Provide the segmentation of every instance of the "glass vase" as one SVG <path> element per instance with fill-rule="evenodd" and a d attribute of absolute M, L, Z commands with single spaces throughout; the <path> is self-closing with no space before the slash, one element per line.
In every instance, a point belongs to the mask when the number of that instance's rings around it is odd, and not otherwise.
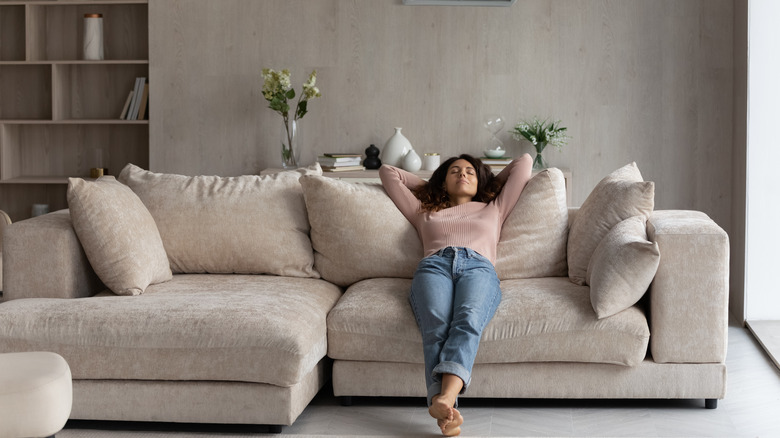
<path fill-rule="evenodd" d="M 281 135 L 281 143 L 282 165 L 283 169 L 296 169 L 299 167 L 300 153 L 300 141 L 299 122 L 296 120 L 288 120 L 286 125 L 282 124 Z"/>
<path fill-rule="evenodd" d="M 536 151 L 536 156 L 533 163 L 533 170 L 542 170 L 548 167 L 547 163 L 543 156 L 543 151 L 547 144 L 541 142 L 535 145 Z"/>

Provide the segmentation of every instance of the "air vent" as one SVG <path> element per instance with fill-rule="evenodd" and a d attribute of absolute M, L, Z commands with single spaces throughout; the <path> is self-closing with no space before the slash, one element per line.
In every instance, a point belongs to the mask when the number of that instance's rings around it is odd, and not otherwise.
<path fill-rule="evenodd" d="M 425 5 L 448 6 L 510 6 L 515 3 L 516 0 L 403 0 L 403 5 Z"/>

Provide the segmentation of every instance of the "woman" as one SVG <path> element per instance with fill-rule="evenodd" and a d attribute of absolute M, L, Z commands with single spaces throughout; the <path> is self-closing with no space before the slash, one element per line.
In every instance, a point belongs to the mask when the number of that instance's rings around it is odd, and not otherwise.
<path fill-rule="evenodd" d="M 513 161 L 495 177 L 489 167 L 474 157 L 465 154 L 446 160 L 433 174 L 428 182 L 400 169 L 385 165 L 380 168 L 380 178 L 385 189 L 397 207 L 416 229 L 423 243 L 424 257 L 419 263 L 412 282 L 410 302 L 422 334 L 429 412 L 446 436 L 458 436 L 463 419 L 457 408 L 457 395 L 466 391 L 470 381 L 472 368 L 483 329 L 492 317 L 500 301 L 501 293 L 494 265 L 501 228 L 531 176 L 532 158 L 527 154 Z"/>

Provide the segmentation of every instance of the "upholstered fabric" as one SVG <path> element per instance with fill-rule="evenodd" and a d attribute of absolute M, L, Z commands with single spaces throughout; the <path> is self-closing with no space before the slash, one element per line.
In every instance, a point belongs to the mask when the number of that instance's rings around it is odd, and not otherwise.
<path fill-rule="evenodd" d="M 600 319 L 613 315 L 628 308 L 638 302 L 647 290 L 656 272 L 660 258 L 658 243 L 647 241 L 646 228 L 646 218 L 642 216 L 634 216 L 619 223 L 609 231 L 596 248 L 591 258 L 587 272 L 587 281 L 590 286 L 590 297 L 593 308 Z"/>
<path fill-rule="evenodd" d="M 411 278 L 422 255 L 422 246 L 415 230 L 395 206 L 379 184 L 353 184 L 324 177 L 302 177 L 301 182 L 312 228 L 311 236 L 315 252 L 315 267 L 326 279 L 344 287 L 361 280 L 382 277 Z M 536 175 L 526 186 L 515 208 L 505 222 L 498 247 L 497 272 L 501 279 L 560 276 L 566 276 L 567 210 L 565 196 L 565 181 L 559 169 L 548 169 Z"/>
<path fill-rule="evenodd" d="M 547 362 L 562 361 L 607 363 L 634 366 L 646 356 L 649 332 L 644 313 L 637 306 L 600 321 L 593 312 L 586 287 L 572 284 L 565 276 L 551 278 L 506 280 L 501 283 L 503 297 L 494 317 L 483 332 L 476 363 Z M 328 316 L 328 355 L 334 359 L 376 361 L 422 363 L 422 340 L 408 300 L 411 279 L 372 279 L 360 282 L 350 287 Z"/>
<path fill-rule="evenodd" d="M 585 200 L 571 226 L 568 238 L 567 249 L 568 274 L 571 281 L 580 285 L 585 284 L 587 268 L 594 250 L 612 227 L 623 220 L 636 215 L 647 217 L 652 212 L 654 204 L 654 182 L 644 182 L 636 163 L 631 163 L 611 173 L 600 181 Z"/>
<path fill-rule="evenodd" d="M 254 424 L 291 425 L 323 386 L 330 378 L 330 359 L 324 358 L 295 385 L 287 387 L 259 383 L 214 381 L 84 380 L 73 380 L 73 407 L 70 418 L 88 420 L 131 421 L 160 421 L 186 423 Z"/>
<path fill-rule="evenodd" d="M 649 358 L 632 367 L 624 367 L 608 364 L 556 362 L 496 364 L 475 364 L 472 374 L 472 380 L 467 392 L 459 397 L 494 398 L 555 398 L 578 399 L 602 398 L 615 399 L 698 399 L 707 398 L 722 399 L 726 394 L 727 371 L 725 363 L 687 364 L 657 364 Z M 424 397 L 426 390 L 424 380 L 424 364 L 410 363 L 336 360 L 333 365 L 333 390 L 335 396 L 377 396 Z"/>
<path fill-rule="evenodd" d="M 150 172 L 128 163 L 118 179 L 129 186 L 141 199 L 156 221 L 174 273 L 230 273 L 282 275 L 292 277 L 320 277 L 313 269 L 313 255 L 305 206 L 298 178 L 303 174 L 321 174 L 319 166 L 263 176 L 250 175 L 234 177 L 202 176 L 188 176 Z"/>
<path fill-rule="evenodd" d="M 0 291 L 4 290 L 3 289 L 2 260 L 2 253 L 3 249 L 2 248 L 3 236 L 5 228 L 12 223 L 11 219 L 4 211 L 0 210 Z"/>
<path fill-rule="evenodd" d="M 0 354 L 0 437 L 41 437 L 52 436 L 63 428 L 69 417 L 72 405 L 72 390 L 70 370 L 65 360 L 55 353 L 40 352 L 8 353 Z"/>
<path fill-rule="evenodd" d="M 651 340 L 651 352 L 655 361 L 660 363 L 679 362 L 721 362 L 725 360 L 727 351 L 729 280 L 729 238 L 725 231 L 704 213 L 695 211 L 667 210 L 654 212 L 648 221 L 647 230 L 649 240 L 658 244 L 661 257 L 656 275 L 650 287 L 650 325 L 654 328 Z"/>
<path fill-rule="evenodd" d="M 422 246 L 418 234 L 393 203 L 379 183 L 354 184 L 325 177 L 305 176 L 300 179 L 311 226 L 311 238 L 315 253 L 315 267 L 324 279 L 342 286 L 347 286 L 360 280 L 379 277 L 392 277 L 411 278 L 423 253 Z"/>
<path fill-rule="evenodd" d="M 497 251 L 496 271 L 500 279 L 508 279 L 542 277 L 558 277 L 567 275 L 566 260 L 566 248 L 568 229 L 568 210 L 566 204 L 566 192 L 564 176 L 559 169 L 551 168 L 537 173 L 526 185 L 514 209 L 503 225 Z"/>
<path fill-rule="evenodd" d="M 139 198 L 126 186 L 120 183 L 112 176 L 105 176 L 93 181 L 86 181 L 80 178 L 69 178 L 67 196 L 73 227 L 95 272 L 104 284 L 118 295 L 141 295 L 149 285 L 170 280 L 171 272 L 167 256 L 154 219 Z"/>
<path fill-rule="evenodd" d="M 144 295 L 130 298 L 103 293 L 84 300 L 58 300 L 54 299 L 16 300 L 0 305 L 0 351 L 25 351 L 43 349 L 61 354 L 69 363 L 75 379 L 198 380 L 217 380 L 267 383 L 283 386 L 293 386 L 326 355 L 326 315 L 342 294 L 336 285 L 315 279 L 252 275 L 182 274 L 165 283 L 150 286 Z"/>
<path fill-rule="evenodd" d="M 90 265 L 83 248 L 73 228 L 69 210 L 62 210 L 14 223 L 6 229 L 4 241 L 5 272 L 3 297 L 5 301 L 22 298 L 76 298 L 90 296 L 105 289 Z"/>

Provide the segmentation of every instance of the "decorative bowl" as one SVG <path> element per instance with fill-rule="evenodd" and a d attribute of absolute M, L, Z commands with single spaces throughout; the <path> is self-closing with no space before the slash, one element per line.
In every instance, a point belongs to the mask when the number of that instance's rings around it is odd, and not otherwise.
<path fill-rule="evenodd" d="M 484 155 L 489 158 L 499 158 L 503 157 L 506 151 L 507 150 L 499 149 L 492 150 L 488 149 L 490 150 L 484 150 Z"/>

